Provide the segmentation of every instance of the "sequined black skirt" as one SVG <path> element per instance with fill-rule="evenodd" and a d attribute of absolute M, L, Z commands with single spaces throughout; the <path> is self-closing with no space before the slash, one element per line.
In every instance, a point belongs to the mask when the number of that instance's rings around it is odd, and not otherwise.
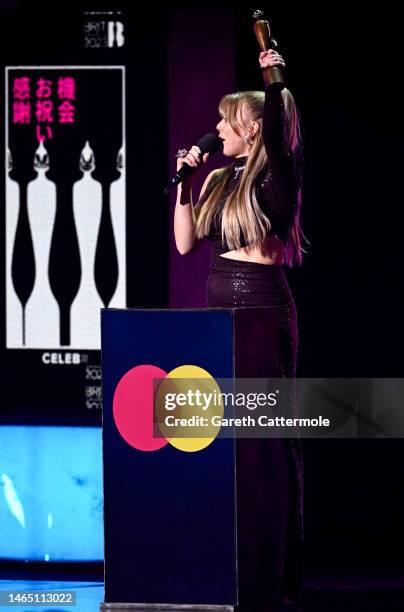
<path fill-rule="evenodd" d="M 240 307 L 268 306 L 275 307 L 278 314 L 278 323 L 280 342 L 280 367 L 282 376 L 291 377 L 296 376 L 296 359 L 298 339 L 296 308 L 284 271 L 281 266 L 256 263 L 230 259 L 214 254 L 211 261 L 210 270 L 207 285 L 207 306 L 212 307 L 225 307 L 229 308 Z"/>
<path fill-rule="evenodd" d="M 302 519 L 303 487 L 302 458 L 299 441 L 292 439 L 238 439 L 237 444 L 238 530 L 239 590 L 241 609 L 250 611 L 256 608 L 278 609 L 283 597 L 298 599 L 301 580 L 303 524 Z M 277 345 L 280 376 L 295 377 L 298 336 L 295 304 L 283 268 L 279 266 L 240 261 L 222 257 L 216 253 L 212 257 L 207 286 L 207 305 L 211 307 L 242 308 L 260 306 L 270 306 L 272 315 L 275 309 L 277 316 L 279 341 Z M 248 372 L 247 376 L 254 376 L 254 372 Z M 273 325 L 272 317 L 267 326 Z M 260 375 L 266 370 L 260 367 Z"/>
<path fill-rule="evenodd" d="M 290 305 L 295 313 L 293 300 L 282 265 L 269 265 L 247 261 L 236 260 L 213 253 L 211 261 L 207 289 L 207 297 L 208 305 L 214 307 L 218 306 L 227 307 L 243 306 Z"/>

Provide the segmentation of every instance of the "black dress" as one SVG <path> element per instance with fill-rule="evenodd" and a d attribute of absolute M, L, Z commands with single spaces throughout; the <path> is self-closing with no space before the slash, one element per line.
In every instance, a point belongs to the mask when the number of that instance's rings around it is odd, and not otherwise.
<path fill-rule="evenodd" d="M 239 601 L 241 610 L 278 610 L 284 597 L 294 600 L 299 598 L 301 575 L 303 529 L 302 513 L 303 491 L 302 461 L 300 445 L 296 439 L 238 439 L 236 443 L 238 499 L 237 517 L 238 527 Z M 221 227 L 221 215 L 226 199 L 240 180 L 247 158 L 237 158 L 227 171 L 223 180 L 227 181 L 223 199 L 218 203 L 208 238 L 212 241 L 212 251 L 207 288 L 207 306 L 212 307 L 241 307 L 270 306 L 276 309 L 278 325 L 279 376 L 295 378 L 298 336 L 295 304 L 282 266 L 248 262 L 221 257 L 222 253 L 231 250 L 222 240 Z M 267 87 L 263 121 L 263 135 L 268 157 L 268 164 L 257 178 L 255 186 L 258 201 L 271 223 L 270 233 L 274 233 L 286 244 L 297 210 L 298 185 L 296 161 L 287 144 L 285 114 L 280 85 Z M 266 374 L 264 362 L 257 372 L 238 372 L 239 377 L 274 377 L 273 371 Z M 216 184 L 215 175 L 197 205 L 202 206 Z M 241 246 L 248 246 L 242 235 Z"/>

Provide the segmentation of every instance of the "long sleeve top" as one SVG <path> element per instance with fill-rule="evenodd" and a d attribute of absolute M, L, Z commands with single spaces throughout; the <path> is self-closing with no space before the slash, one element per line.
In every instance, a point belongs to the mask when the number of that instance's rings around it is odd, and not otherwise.
<path fill-rule="evenodd" d="M 258 203 L 270 222 L 271 227 L 267 234 L 276 234 L 285 244 L 292 228 L 297 210 L 298 183 L 295 157 L 289 145 L 288 130 L 288 123 L 282 95 L 283 84 L 273 84 L 266 88 L 263 116 L 263 139 L 268 159 L 268 163 L 258 175 L 254 185 Z M 221 222 L 224 205 L 228 197 L 236 187 L 240 180 L 247 161 L 247 157 L 236 158 L 229 168 L 226 187 L 220 202 L 218 202 L 208 237 L 212 241 L 214 250 L 218 253 L 223 253 L 230 250 L 226 242 L 222 240 Z M 208 184 L 204 193 L 198 202 L 198 206 L 203 205 L 217 183 L 217 179 L 214 175 Z M 249 246 L 241 231 L 241 247 Z"/>

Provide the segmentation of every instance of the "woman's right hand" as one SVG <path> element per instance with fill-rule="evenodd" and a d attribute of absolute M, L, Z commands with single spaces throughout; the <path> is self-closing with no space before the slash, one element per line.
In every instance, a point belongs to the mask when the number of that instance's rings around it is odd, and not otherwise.
<path fill-rule="evenodd" d="M 184 179 L 183 184 L 191 185 L 196 172 L 207 160 L 209 156 L 209 153 L 205 153 L 202 157 L 201 154 L 201 149 L 194 144 L 184 157 L 177 158 L 177 171 L 181 169 L 185 165 L 189 166 L 194 170 Z"/>

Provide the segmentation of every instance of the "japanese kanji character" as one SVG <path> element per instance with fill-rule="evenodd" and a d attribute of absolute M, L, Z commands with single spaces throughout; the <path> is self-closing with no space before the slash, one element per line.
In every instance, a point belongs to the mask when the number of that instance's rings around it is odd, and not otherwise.
<path fill-rule="evenodd" d="M 64 99 L 75 100 L 75 79 L 71 77 L 60 77 L 58 80 L 58 87 L 57 94 L 60 99 Z"/>
<path fill-rule="evenodd" d="M 59 123 L 74 123 L 74 116 L 75 108 L 71 103 L 66 100 L 67 101 L 65 101 L 59 105 L 58 109 L 59 117 Z"/>
<path fill-rule="evenodd" d="M 31 120 L 31 106 L 30 102 L 26 102 L 14 101 L 13 104 L 13 123 L 29 124 Z"/>
<path fill-rule="evenodd" d="M 53 107 L 53 102 L 49 100 L 38 100 L 36 103 L 36 116 L 38 123 L 52 123 L 53 121 L 52 113 Z"/>
<path fill-rule="evenodd" d="M 13 97 L 17 100 L 25 100 L 30 98 L 30 77 L 21 77 L 19 78 L 15 78 L 13 84 Z"/>

